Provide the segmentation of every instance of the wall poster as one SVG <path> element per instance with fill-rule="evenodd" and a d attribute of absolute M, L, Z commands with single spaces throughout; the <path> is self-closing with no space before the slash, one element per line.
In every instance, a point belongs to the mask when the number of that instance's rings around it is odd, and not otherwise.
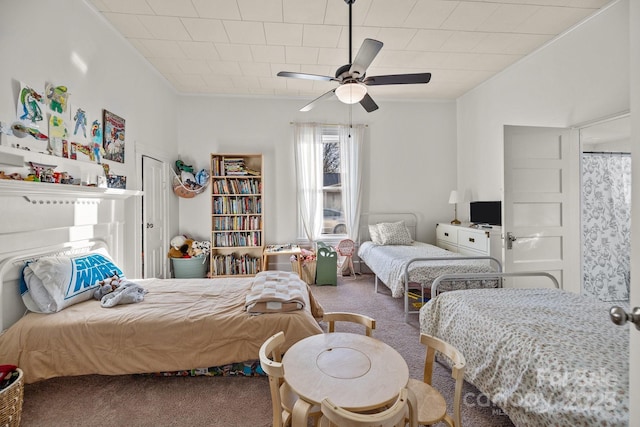
<path fill-rule="evenodd" d="M 103 137 L 104 159 L 124 163 L 125 161 L 125 119 L 122 118 L 106 110 L 103 110 L 103 127 L 104 125 Z"/>

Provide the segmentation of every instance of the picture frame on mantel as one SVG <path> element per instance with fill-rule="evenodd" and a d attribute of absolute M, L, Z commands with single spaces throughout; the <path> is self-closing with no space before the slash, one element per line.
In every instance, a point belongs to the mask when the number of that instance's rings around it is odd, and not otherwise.
<path fill-rule="evenodd" d="M 121 163 L 125 163 L 125 119 L 105 109 L 103 111 L 103 137 L 104 159 Z"/>

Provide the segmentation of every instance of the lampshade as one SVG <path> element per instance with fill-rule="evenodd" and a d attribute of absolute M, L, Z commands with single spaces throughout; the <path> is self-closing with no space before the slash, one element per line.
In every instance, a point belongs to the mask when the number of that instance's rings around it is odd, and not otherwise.
<path fill-rule="evenodd" d="M 354 104 L 359 102 L 363 99 L 367 92 L 367 89 L 365 85 L 358 83 L 346 83 L 341 85 L 336 88 L 335 93 L 339 100 L 344 103 L 349 104 Z"/>
<path fill-rule="evenodd" d="M 449 204 L 456 204 L 461 202 L 461 201 L 456 190 L 452 190 L 450 194 L 449 200 Z"/>

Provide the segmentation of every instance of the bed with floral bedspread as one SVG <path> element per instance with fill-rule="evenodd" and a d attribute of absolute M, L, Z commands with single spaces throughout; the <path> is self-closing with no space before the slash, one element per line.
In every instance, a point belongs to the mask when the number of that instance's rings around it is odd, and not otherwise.
<path fill-rule="evenodd" d="M 459 349 L 467 360 L 465 378 L 505 412 L 516 426 L 628 426 L 629 392 L 629 328 L 614 325 L 609 318 L 609 305 L 591 298 L 558 289 L 475 289 L 442 293 L 422 307 L 420 313 L 420 332 L 439 337 Z M 466 396 L 467 402 L 486 403 L 482 396 Z"/>

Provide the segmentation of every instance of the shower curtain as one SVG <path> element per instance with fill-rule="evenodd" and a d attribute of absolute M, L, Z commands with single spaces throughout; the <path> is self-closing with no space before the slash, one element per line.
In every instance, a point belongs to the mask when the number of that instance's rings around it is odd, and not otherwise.
<path fill-rule="evenodd" d="M 582 154 L 582 257 L 583 275 L 582 292 L 604 301 L 627 301 L 629 297 L 630 275 L 630 237 L 631 215 L 631 156 L 625 153 L 586 153 Z"/>

